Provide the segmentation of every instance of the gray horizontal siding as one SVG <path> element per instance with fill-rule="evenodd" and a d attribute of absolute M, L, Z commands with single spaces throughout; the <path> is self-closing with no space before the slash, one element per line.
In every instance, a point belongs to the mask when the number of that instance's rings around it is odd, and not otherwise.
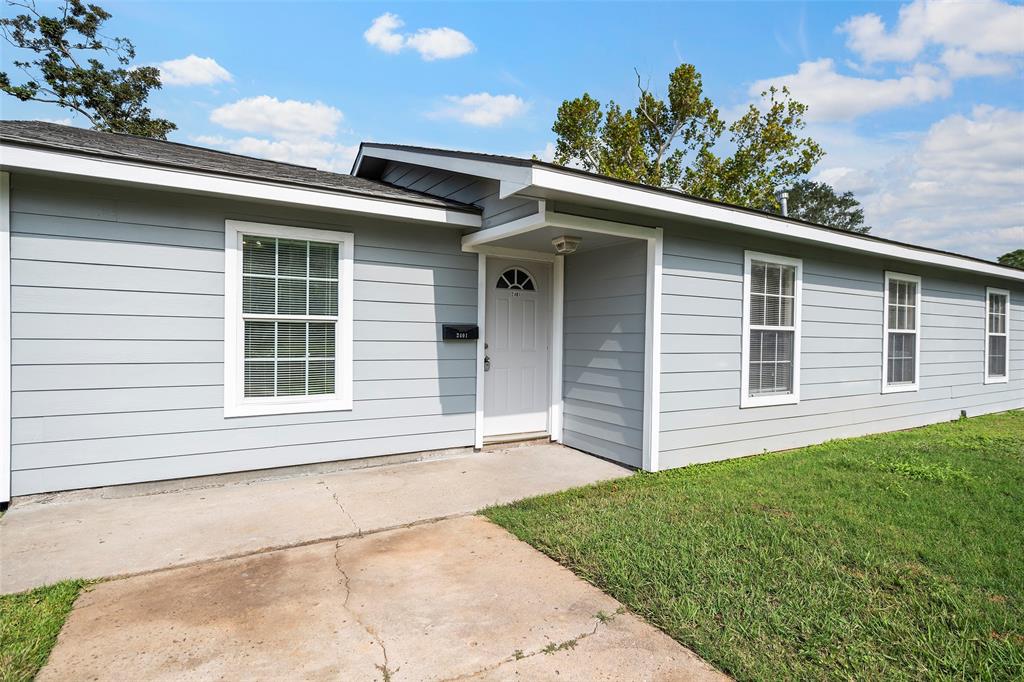
<path fill-rule="evenodd" d="M 565 273 L 563 399 L 563 442 L 573 447 L 637 467 L 642 464 L 644 388 L 645 273 L 646 264 L 644 243 L 637 243 L 574 254 L 566 258 Z"/>
<path fill-rule="evenodd" d="M 466 323 L 476 321 L 476 256 L 462 253 L 457 232 L 448 229 L 396 224 L 361 218 L 14 175 L 12 182 L 12 477 L 15 495 L 54 490 L 472 445 L 475 406 L 475 344 L 441 342 L 440 325 L 445 322 Z M 352 231 L 356 236 L 354 279 L 354 407 L 352 411 L 224 419 L 223 414 L 223 317 L 224 221 L 228 218 Z"/>
<path fill-rule="evenodd" d="M 911 427 L 957 417 L 962 409 L 972 415 L 1024 406 L 1024 333 L 1015 337 L 1012 330 L 1024 326 L 1024 291 L 1017 287 L 1011 292 L 1011 383 L 984 385 L 984 286 L 1007 287 L 1005 283 L 897 263 L 857 258 L 782 242 L 734 237 L 723 232 L 717 239 L 684 227 L 666 230 L 664 270 L 660 463 L 665 468 L 810 444 L 836 438 Z M 745 248 L 803 258 L 804 269 L 801 374 L 800 404 L 740 409 L 743 252 Z M 881 394 L 883 272 L 888 269 L 922 275 L 920 390 L 912 393 Z"/>

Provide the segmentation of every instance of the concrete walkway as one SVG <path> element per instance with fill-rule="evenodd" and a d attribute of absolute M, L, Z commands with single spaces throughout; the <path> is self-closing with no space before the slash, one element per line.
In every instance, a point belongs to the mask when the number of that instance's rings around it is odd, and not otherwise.
<path fill-rule="evenodd" d="M 340 472 L 234 482 L 229 478 L 209 478 L 198 488 L 196 482 L 121 487 L 47 497 L 14 504 L 0 522 L 0 593 L 18 592 L 65 578 L 94 578 L 127 575 L 344 537 L 475 512 L 483 507 L 629 474 L 624 468 L 561 446 L 537 445 L 449 458 Z"/>
<path fill-rule="evenodd" d="M 724 678 L 680 644 L 621 608 L 619 603 L 483 518 L 473 516 L 149 574 L 96 585 L 80 597 L 39 680 L 248 680 L 252 679 L 363 680 L 719 680 Z M 401 494 L 386 497 L 402 506 Z"/>

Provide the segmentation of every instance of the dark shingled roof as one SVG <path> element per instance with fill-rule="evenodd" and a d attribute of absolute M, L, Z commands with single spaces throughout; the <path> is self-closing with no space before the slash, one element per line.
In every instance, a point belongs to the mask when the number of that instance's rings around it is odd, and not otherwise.
<path fill-rule="evenodd" d="M 104 132 L 38 121 L 0 120 L 0 141 L 10 143 L 65 151 L 94 156 L 197 171 L 362 196 L 375 199 L 417 204 L 473 213 L 480 213 L 476 207 L 397 187 L 383 182 L 286 163 L 270 161 L 184 144 L 122 134 Z"/>

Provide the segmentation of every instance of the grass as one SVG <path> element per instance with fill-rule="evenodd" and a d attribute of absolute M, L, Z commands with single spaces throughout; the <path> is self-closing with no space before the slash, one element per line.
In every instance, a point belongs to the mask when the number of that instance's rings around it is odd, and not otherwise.
<path fill-rule="evenodd" d="M 17 594 L 0 596 L 0 682 L 30 681 L 45 663 L 61 629 L 75 601 L 87 581 L 69 580 Z"/>
<path fill-rule="evenodd" d="M 598 586 L 730 675 L 746 680 L 815 679 L 1024 679 L 1024 410 L 888 434 L 837 441 L 798 450 L 631 477 L 485 510 L 489 518 Z"/>

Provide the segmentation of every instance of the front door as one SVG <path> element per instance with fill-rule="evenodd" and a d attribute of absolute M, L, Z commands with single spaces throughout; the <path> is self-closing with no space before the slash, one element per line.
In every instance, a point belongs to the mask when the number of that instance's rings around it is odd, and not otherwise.
<path fill-rule="evenodd" d="M 548 432 L 550 341 L 551 266 L 547 263 L 487 258 L 486 320 L 485 329 L 486 355 L 484 381 L 484 437 L 543 432 Z"/>

